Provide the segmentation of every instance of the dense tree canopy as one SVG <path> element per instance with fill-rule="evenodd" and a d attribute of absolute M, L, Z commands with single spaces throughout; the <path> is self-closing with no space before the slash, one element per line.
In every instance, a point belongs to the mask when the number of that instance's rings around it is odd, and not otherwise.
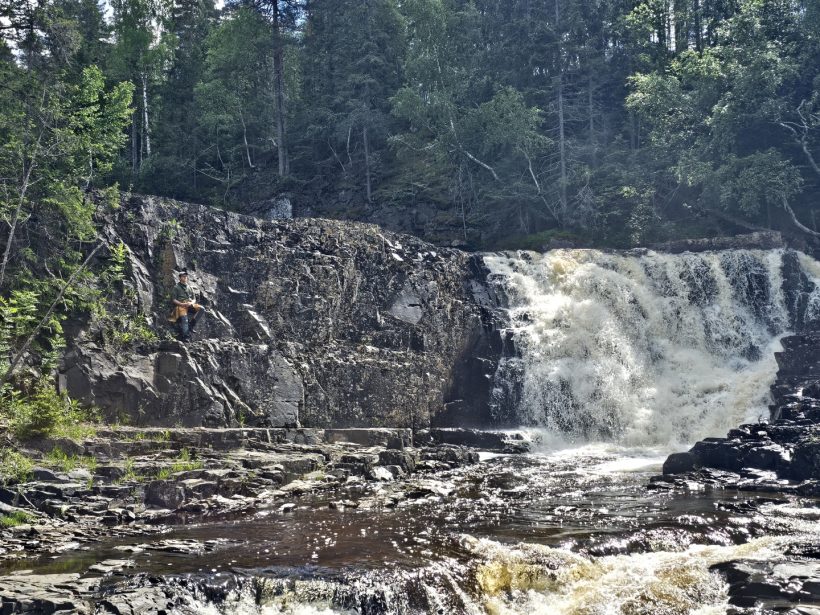
<path fill-rule="evenodd" d="M 239 208 L 285 195 L 315 212 L 375 220 L 433 212 L 449 224 L 450 239 L 474 246 L 540 245 L 559 232 L 587 244 L 623 245 L 738 228 L 775 228 L 809 237 L 817 232 L 816 208 L 820 174 L 820 9 L 815 2 L 793 0 L 231 0 L 218 10 L 212 0 L 0 0 L 1 70 L 10 75 L 0 124 L 16 127 L 31 105 L 10 88 L 21 79 L 40 79 L 67 93 L 95 75 L 111 95 L 120 82 L 134 94 L 127 126 L 120 126 L 114 161 L 99 156 L 94 179 L 131 189 Z M 82 185 L 85 171 L 64 169 L 76 186 Z M 52 184 L 39 183 L 42 198 L 55 199 Z M 109 134 L 99 148 L 115 146 Z"/>

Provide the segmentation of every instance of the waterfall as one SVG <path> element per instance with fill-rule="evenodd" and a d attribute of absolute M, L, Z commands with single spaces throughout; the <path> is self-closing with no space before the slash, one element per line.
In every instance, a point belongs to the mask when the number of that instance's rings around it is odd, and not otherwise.
<path fill-rule="evenodd" d="M 784 291 L 784 250 L 737 250 L 676 255 L 645 252 L 637 255 L 608 253 L 592 250 L 558 250 L 543 254 L 525 252 L 488 255 L 484 259 L 491 272 L 490 280 L 508 297 L 510 326 L 519 356 L 505 359 L 496 374 L 495 393 L 500 396 L 512 389 L 511 378 L 519 392 L 518 418 L 525 424 L 543 427 L 570 440 L 611 441 L 630 446 L 679 447 L 706 436 L 720 436 L 739 423 L 768 416 L 769 390 L 777 370 L 774 354 L 791 321 Z M 808 270 L 808 257 L 800 258 L 803 275 L 816 281 L 817 271 Z M 809 309 L 820 302 L 814 292 L 808 300 Z"/>

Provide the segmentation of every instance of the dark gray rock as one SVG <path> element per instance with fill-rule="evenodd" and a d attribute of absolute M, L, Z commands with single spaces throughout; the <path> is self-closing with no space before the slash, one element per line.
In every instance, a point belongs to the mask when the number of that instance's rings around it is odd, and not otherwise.
<path fill-rule="evenodd" d="M 694 447 L 690 450 L 690 454 L 695 458 L 698 465 L 725 470 L 736 471 L 740 470 L 743 466 L 743 462 L 744 452 L 740 443 L 723 438 L 707 438 L 706 440 L 696 443 Z"/>
<path fill-rule="evenodd" d="M 405 473 L 411 473 L 415 471 L 416 463 L 416 456 L 408 451 L 398 450 L 384 450 L 379 453 L 379 464 L 383 466 L 397 466 L 402 469 Z"/>
<path fill-rule="evenodd" d="M 38 467 L 34 467 L 31 472 L 31 477 L 33 480 L 47 482 L 68 482 L 56 475 L 56 473 L 49 469 Z"/>
<path fill-rule="evenodd" d="M 820 479 L 820 441 L 808 441 L 798 444 L 795 448 L 792 457 L 790 473 L 792 477 L 799 480 Z"/>
<path fill-rule="evenodd" d="M 748 467 L 765 470 L 777 470 L 790 462 L 790 456 L 788 452 L 783 446 L 776 444 L 768 444 L 770 445 L 758 446 L 753 448 L 744 455 L 742 461 L 744 467 Z"/>
<path fill-rule="evenodd" d="M 145 504 L 173 510 L 179 507 L 185 500 L 185 490 L 183 486 L 171 480 L 157 480 L 149 482 L 145 490 Z"/>
<path fill-rule="evenodd" d="M 531 445 L 520 432 L 512 432 L 490 431 L 475 429 L 447 428 L 441 429 L 435 428 L 417 433 L 417 439 L 422 442 L 427 441 L 434 444 L 448 444 L 466 446 L 480 450 L 491 451 L 517 453 L 527 452 Z"/>
<path fill-rule="evenodd" d="M 694 454 L 687 452 L 682 452 L 680 453 L 675 453 L 670 455 L 664 463 L 662 471 L 664 475 L 685 473 L 696 469 L 697 458 Z"/>
<path fill-rule="evenodd" d="M 503 347 L 494 328 L 493 296 L 480 290 L 487 273 L 476 258 L 456 250 L 437 248 L 410 236 L 398 236 L 371 225 L 315 219 L 262 220 L 206 207 L 135 195 L 101 221 L 107 239 L 127 245 L 130 263 L 127 285 L 135 290 L 142 316 L 161 337 L 174 335 L 166 320 L 175 271 L 188 268 L 191 282 L 208 313 L 197 328 L 195 341 L 187 346 L 177 342 L 143 343 L 126 350 L 106 347 L 99 323 L 72 323 L 73 336 L 60 368 L 59 385 L 74 397 L 102 409 L 107 418 L 138 425 L 207 426 L 424 427 L 446 415 L 484 426 L 496 420 L 490 408 L 491 387 L 486 377 L 495 371 Z M 167 233 L 168 221 L 176 220 L 175 233 Z"/>

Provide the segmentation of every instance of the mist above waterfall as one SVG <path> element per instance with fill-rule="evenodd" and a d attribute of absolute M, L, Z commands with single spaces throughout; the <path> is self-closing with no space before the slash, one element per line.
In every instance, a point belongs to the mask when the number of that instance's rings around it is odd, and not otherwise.
<path fill-rule="evenodd" d="M 496 376 L 498 391 L 511 387 L 504 379 L 517 378 L 520 391 L 518 415 L 523 423 L 543 427 L 573 441 L 612 441 L 631 446 L 679 447 L 704 437 L 721 435 L 741 422 L 768 416 L 769 390 L 777 370 L 774 354 L 790 322 L 783 289 L 783 251 L 738 250 L 676 255 L 649 252 L 636 256 L 588 250 L 557 250 L 545 254 L 525 253 L 490 255 L 485 258 L 493 279 L 509 297 L 510 320 L 519 357 L 507 359 Z M 811 279 L 812 273 L 801 258 L 804 270 Z"/>

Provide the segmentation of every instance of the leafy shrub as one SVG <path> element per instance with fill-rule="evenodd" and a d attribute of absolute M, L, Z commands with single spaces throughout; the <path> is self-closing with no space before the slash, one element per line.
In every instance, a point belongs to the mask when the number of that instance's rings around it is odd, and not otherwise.
<path fill-rule="evenodd" d="M 97 462 L 95 458 L 88 456 L 67 455 L 61 448 L 56 447 L 46 455 L 45 462 L 50 466 L 64 472 L 69 472 L 78 468 L 85 468 L 93 472 L 96 468 Z"/>
<path fill-rule="evenodd" d="M 73 439 L 81 439 L 93 435 L 95 429 L 87 423 L 97 420 L 93 411 L 82 408 L 77 401 L 70 399 L 66 394 L 60 394 L 44 380 L 34 384 L 34 390 L 27 395 L 8 387 L 2 392 L 3 406 L 10 429 L 15 436 L 24 440 L 44 436 L 67 437 Z"/>
<path fill-rule="evenodd" d="M 177 458 L 171 465 L 161 468 L 157 473 L 156 478 L 159 480 L 167 480 L 174 474 L 178 472 L 190 471 L 203 468 L 204 464 L 201 460 L 193 459 L 189 449 L 182 449 Z"/>
<path fill-rule="evenodd" d="M 33 467 L 32 461 L 28 458 L 15 450 L 8 448 L 0 448 L 0 484 L 18 483 L 27 481 L 31 475 Z"/>

